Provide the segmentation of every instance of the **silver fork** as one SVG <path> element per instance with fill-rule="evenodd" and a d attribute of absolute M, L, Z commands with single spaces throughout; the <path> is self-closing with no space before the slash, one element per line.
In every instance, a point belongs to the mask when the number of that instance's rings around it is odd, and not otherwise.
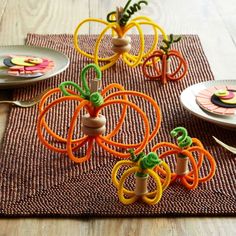
<path fill-rule="evenodd" d="M 224 143 L 218 139 L 216 137 L 212 136 L 218 144 L 219 144 L 226 149 L 234 154 L 236 154 L 236 148 L 228 145 Z"/>
<path fill-rule="evenodd" d="M 43 91 L 43 92 L 39 94 L 35 97 L 31 99 L 27 100 L 14 100 L 16 101 L 6 100 L 0 101 L 0 105 L 2 103 L 9 104 L 13 104 L 17 106 L 25 108 L 34 106 L 35 105 L 40 101 L 44 94 L 50 90 L 50 88 L 47 89 Z"/>

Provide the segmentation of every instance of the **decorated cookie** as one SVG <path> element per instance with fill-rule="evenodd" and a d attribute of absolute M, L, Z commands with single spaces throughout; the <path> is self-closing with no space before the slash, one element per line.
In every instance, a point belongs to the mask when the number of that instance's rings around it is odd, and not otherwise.
<path fill-rule="evenodd" d="M 204 110 L 214 114 L 227 116 L 231 116 L 236 114 L 236 86 L 228 86 L 222 85 L 224 86 L 214 86 L 200 91 L 196 97 L 197 104 Z"/>
<path fill-rule="evenodd" d="M 44 58 L 35 57 L 29 56 L 15 55 L 11 55 L 3 59 L 3 63 L 6 67 L 8 75 L 13 75 L 17 77 L 23 77 L 32 78 L 39 77 L 43 75 L 54 67 L 54 62 L 51 60 Z"/>

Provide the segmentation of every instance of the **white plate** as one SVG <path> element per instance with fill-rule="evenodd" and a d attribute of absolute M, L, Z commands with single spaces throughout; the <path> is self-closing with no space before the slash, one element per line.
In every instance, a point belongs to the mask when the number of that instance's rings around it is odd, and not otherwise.
<path fill-rule="evenodd" d="M 208 113 L 201 109 L 196 102 L 196 96 L 200 91 L 213 86 L 222 85 L 236 85 L 236 80 L 218 80 L 216 81 L 209 81 L 193 85 L 187 88 L 182 92 L 180 96 L 180 100 L 184 108 L 188 110 L 189 112 L 198 117 L 210 122 L 227 128 L 236 129 L 236 116 L 232 116 L 228 117 L 215 115 Z"/>
<path fill-rule="evenodd" d="M 49 48 L 32 46 L 18 45 L 20 46 L 0 46 L 0 57 L 1 63 L 2 65 L 2 61 L 6 56 L 11 54 L 16 55 L 27 55 L 39 57 L 44 57 L 53 60 L 55 64 L 54 68 L 46 73 L 46 74 L 40 77 L 36 78 L 20 78 L 4 75 L 0 75 L 0 88 L 2 88 L 17 87 L 35 83 L 36 82 L 44 80 L 56 75 L 62 72 L 67 68 L 69 64 L 69 60 L 68 57 L 63 54 L 62 53 Z"/>

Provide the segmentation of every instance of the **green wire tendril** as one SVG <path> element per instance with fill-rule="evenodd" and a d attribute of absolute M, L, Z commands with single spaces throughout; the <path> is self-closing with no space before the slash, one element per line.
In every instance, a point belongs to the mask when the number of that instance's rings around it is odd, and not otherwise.
<path fill-rule="evenodd" d="M 130 6 L 132 0 L 128 0 L 128 1 L 123 9 L 123 13 L 120 19 L 112 20 L 111 18 L 115 13 L 116 15 L 116 11 L 114 11 L 110 12 L 107 16 L 107 21 L 111 23 L 116 22 L 118 20 L 119 25 L 123 27 L 124 26 L 126 25 L 129 20 L 132 16 L 133 15 L 140 10 L 141 10 L 142 6 L 140 5 L 148 5 L 148 2 L 143 0 L 133 4 L 133 5 Z"/>
<path fill-rule="evenodd" d="M 83 98 L 90 101 L 93 105 L 93 106 L 98 107 L 103 104 L 104 101 L 102 96 L 101 95 L 98 91 L 91 93 L 91 91 L 89 87 L 86 79 L 86 75 L 89 69 L 94 69 L 96 73 L 97 79 L 97 80 L 101 80 L 102 76 L 101 70 L 100 69 L 97 65 L 93 64 L 90 64 L 83 68 L 83 69 L 81 73 L 82 87 L 82 89 L 79 85 L 72 81 L 68 81 L 62 82 L 59 86 L 59 88 L 65 96 L 74 96 L 74 95 L 68 92 L 66 88 L 67 86 L 71 86 L 75 88 L 74 89 L 78 91 L 81 97 L 82 98 Z"/>
<path fill-rule="evenodd" d="M 151 152 L 147 155 L 144 154 L 144 152 L 142 152 L 136 156 L 134 152 L 134 150 L 131 150 L 129 151 L 131 155 L 131 160 L 134 162 L 138 162 L 139 160 L 139 166 L 141 170 L 141 171 L 136 173 L 136 176 L 142 177 L 146 177 L 147 175 L 147 174 L 143 172 L 147 169 L 152 169 L 156 166 L 161 164 L 162 161 L 160 160 L 158 156 L 155 152 Z"/>
<path fill-rule="evenodd" d="M 179 42 L 181 39 L 181 37 L 179 37 L 175 39 L 174 40 L 174 36 L 175 35 L 171 34 L 170 33 L 169 40 L 163 39 L 163 41 L 162 41 L 165 45 L 166 46 L 162 46 L 159 48 L 165 52 L 165 54 L 169 54 L 168 53 L 172 44 L 175 43 Z"/>
<path fill-rule="evenodd" d="M 192 139 L 188 134 L 187 130 L 183 127 L 177 127 L 171 131 L 171 136 L 173 137 L 177 137 L 177 142 L 179 147 L 183 149 L 188 147 L 192 145 Z"/>

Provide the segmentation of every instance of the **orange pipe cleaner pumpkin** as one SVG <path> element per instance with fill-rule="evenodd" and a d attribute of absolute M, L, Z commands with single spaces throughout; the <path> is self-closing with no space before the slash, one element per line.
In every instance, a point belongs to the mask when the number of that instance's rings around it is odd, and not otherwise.
<path fill-rule="evenodd" d="M 215 174 L 216 164 L 214 159 L 210 153 L 206 150 L 204 148 L 201 142 L 197 138 L 193 138 L 189 137 L 186 129 L 182 127 L 178 127 L 171 131 L 171 134 L 173 137 L 177 137 L 177 145 L 167 142 L 163 142 L 158 144 L 153 147 L 152 151 L 154 152 L 162 148 L 168 148 L 172 149 L 164 152 L 158 157 L 161 159 L 168 157 L 172 158 L 173 153 L 176 157 L 177 161 L 176 166 L 176 170 L 172 174 L 171 178 L 171 182 L 175 182 L 178 178 L 184 186 L 188 189 L 193 189 L 197 187 L 199 183 L 205 182 L 210 180 Z M 207 159 L 210 164 L 210 168 L 209 173 L 205 176 L 199 178 L 199 172 L 204 163 L 204 159 Z M 165 176 L 166 172 L 162 169 L 157 166 L 155 171 L 158 171 Z M 193 153 L 197 153 L 198 158 L 197 162 L 195 159 Z M 190 164 L 193 170 L 188 170 Z M 178 138 L 177 136 L 180 134 L 181 134 Z"/>
<path fill-rule="evenodd" d="M 83 87 L 83 89 L 75 83 L 71 81 L 61 83 L 59 87 L 51 90 L 44 95 L 39 105 L 39 110 L 40 112 L 37 125 L 37 132 L 40 140 L 46 147 L 56 152 L 63 153 L 67 153 L 70 159 L 75 162 L 80 163 L 89 159 L 93 148 L 93 143 L 96 142 L 101 147 L 110 153 L 120 158 L 127 158 L 131 155 L 124 151 L 120 152 L 111 148 L 108 145 L 126 150 L 135 149 L 135 154 L 139 153 L 144 149 L 148 142 L 154 138 L 160 128 L 161 118 L 161 112 L 159 107 L 155 101 L 150 97 L 142 93 L 134 91 L 126 91 L 121 85 L 114 83 L 107 86 L 100 93 L 99 86 L 101 79 L 101 70 L 96 64 L 90 64 L 82 70 L 81 76 Z M 64 138 L 54 132 L 48 125 L 45 118 L 46 114 L 54 107 L 64 101 L 75 101 L 79 103 L 75 110 L 72 117 L 69 128 L 67 138 Z M 140 143 L 130 144 L 125 144 L 113 141 L 111 140 L 120 130 L 126 116 L 127 108 L 132 108 L 139 114 L 143 121 L 144 125 L 144 132 L 142 141 Z M 121 115 L 114 129 L 108 134 L 104 134 L 106 130 L 106 118 L 101 113 L 104 108 L 108 107 L 113 104 L 117 104 L 122 106 L 122 110 Z M 147 102 L 151 103 L 155 111 L 156 122 L 152 132 L 151 130 L 149 120 L 143 110 L 132 102 L 128 101 L 127 96 L 130 96 L 144 99 Z M 72 138 L 77 122 L 78 115 L 83 108 L 87 113 L 82 118 L 82 127 L 81 129 L 84 135 L 82 138 L 76 139 Z M 97 75 L 97 79 L 93 80 L 91 86 L 91 90 L 88 86 L 86 80 L 86 73 L 90 68 L 94 69 Z M 59 148 L 52 144 L 54 142 L 49 142 L 43 132 L 43 129 L 58 142 L 64 143 L 66 147 L 64 148 Z M 74 152 L 87 143 L 88 145 L 86 155 L 82 157 L 78 157 L 74 155 Z M 65 95 L 57 99 L 46 105 L 45 104 L 49 102 L 48 98 L 56 94 Z M 65 86 L 71 86 L 78 90 L 80 94 L 77 94 Z M 118 91 L 107 94 L 110 91 L 115 88 L 119 90 Z"/>
<path fill-rule="evenodd" d="M 168 80 L 172 81 L 176 81 L 180 80 L 186 75 L 188 67 L 186 61 L 180 53 L 179 51 L 175 50 L 170 50 L 170 46 L 174 43 L 180 41 L 181 37 L 177 38 L 179 39 L 174 40 L 172 33 L 170 36 L 170 40 L 168 40 L 164 39 L 163 42 L 167 45 L 165 46 L 160 46 L 161 50 L 155 50 L 151 56 L 147 57 L 143 64 L 142 69 L 145 76 L 150 79 L 160 80 L 163 84 L 167 83 Z M 170 67 L 170 63 L 177 64 L 177 65 L 174 70 L 174 71 L 171 72 Z M 160 61 L 161 65 L 157 63 L 159 63 Z M 173 61 L 176 60 L 177 62 Z"/>

